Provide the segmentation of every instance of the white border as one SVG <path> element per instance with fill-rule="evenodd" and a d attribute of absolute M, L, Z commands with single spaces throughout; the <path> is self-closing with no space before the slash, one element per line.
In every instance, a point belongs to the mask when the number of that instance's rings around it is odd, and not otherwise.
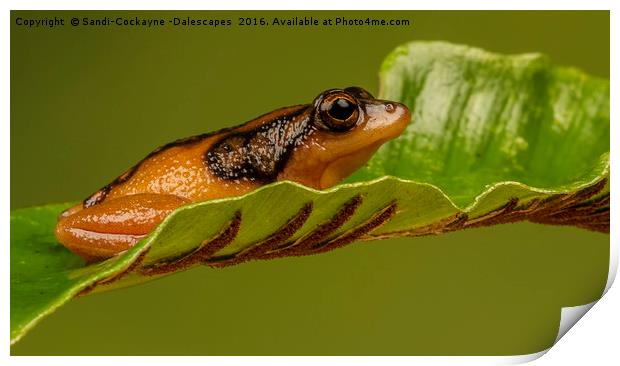
<path fill-rule="evenodd" d="M 546 10 L 551 9 L 582 10 L 611 10 L 611 65 L 618 65 L 617 47 L 612 40 L 617 40 L 618 7 L 614 1 L 594 0 L 583 1 L 567 0 L 554 2 L 539 0 L 504 1 L 484 0 L 444 0 L 424 1 L 384 0 L 366 3 L 353 0 L 304 0 L 295 2 L 271 0 L 254 1 L 248 0 L 233 0 L 204 4 L 189 0 L 175 1 L 141 0 L 137 1 L 117 0 L 80 2 L 75 0 L 57 0 L 51 6 L 49 1 L 2 1 L 5 12 L 1 39 L 3 52 L 2 63 L 2 101 L 0 111 L 3 117 L 2 130 L 2 150 L 1 169 L 3 173 L 1 203 L 5 208 L 1 222 L 4 246 L 4 253 L 1 271 L 3 295 L 8 294 L 10 274 L 9 225 L 10 173 L 10 113 L 9 109 L 10 87 L 9 46 L 10 38 L 9 9 L 79 9 L 83 10 L 100 9 L 136 10 L 159 9 L 182 10 L 208 9 L 219 10 L 250 9 L 332 10 L 347 9 L 374 10 L 402 9 L 421 10 L 469 10 L 486 9 L 509 10 Z M 516 362 L 526 362 L 540 357 L 545 351 L 533 355 L 496 357 L 324 357 L 316 358 L 296 357 L 227 357 L 106 357 L 9 357 L 9 302 L 7 296 L 2 296 L 0 302 L 3 311 L 0 325 L 4 330 L 5 364 L 21 364 L 78 365 L 87 364 L 102 365 L 121 361 L 148 365 L 173 363 L 194 364 L 227 364 L 231 362 L 272 365 L 288 365 L 292 363 L 303 365 L 313 365 L 317 362 L 336 363 L 342 365 L 366 365 L 387 364 L 393 365 L 428 364 L 512 364 Z M 580 365 L 585 362 L 604 365 L 620 358 L 617 344 L 620 322 L 620 291 L 613 289 L 595 306 L 596 310 L 584 315 L 588 322 L 582 321 L 577 324 L 578 332 L 571 332 L 552 348 L 548 355 L 536 361 L 537 365 Z M 611 287 L 618 265 L 618 220 L 612 215 L 610 275 L 607 282 L 606 291 Z M 617 100 L 618 75 L 612 67 L 611 74 L 612 91 L 611 101 Z M 618 131 L 614 122 L 611 126 L 612 147 L 618 145 Z M 616 104 L 611 104 L 611 121 L 617 120 L 618 111 Z M 586 307 L 571 310 L 563 310 L 563 314 L 575 314 Z M 611 186 L 617 186 L 617 181 L 612 171 Z M 610 160 L 615 161 L 617 154 L 612 148 Z M 595 304 L 587 304 L 588 308 Z"/>

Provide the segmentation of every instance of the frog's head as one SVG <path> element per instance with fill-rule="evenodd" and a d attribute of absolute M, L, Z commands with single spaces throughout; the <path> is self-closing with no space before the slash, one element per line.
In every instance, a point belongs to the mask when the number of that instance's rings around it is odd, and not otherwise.
<path fill-rule="evenodd" d="M 411 118 L 408 108 L 400 103 L 377 99 L 364 89 L 357 87 L 350 87 L 345 89 L 331 89 L 320 94 L 312 103 L 311 120 L 313 131 L 305 140 L 303 145 L 295 148 L 278 178 L 294 180 L 319 189 L 325 189 L 336 184 L 366 163 L 378 148 L 384 143 L 400 135 L 405 129 Z"/>

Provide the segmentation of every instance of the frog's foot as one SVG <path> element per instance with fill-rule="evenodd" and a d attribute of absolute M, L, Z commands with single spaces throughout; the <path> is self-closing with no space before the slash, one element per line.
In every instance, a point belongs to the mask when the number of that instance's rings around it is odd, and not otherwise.
<path fill-rule="evenodd" d="M 55 231 L 57 239 L 65 246 L 88 261 L 95 261 L 108 258 L 127 250 L 150 232 L 171 212 L 188 201 L 178 196 L 163 194 L 135 194 L 106 200 L 93 206 L 86 208 L 77 205 L 60 215 Z"/>

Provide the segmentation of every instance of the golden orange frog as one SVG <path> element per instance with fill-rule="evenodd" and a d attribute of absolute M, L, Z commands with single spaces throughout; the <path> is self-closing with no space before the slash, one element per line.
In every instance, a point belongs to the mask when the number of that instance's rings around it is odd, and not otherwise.
<path fill-rule="evenodd" d="M 104 259 L 125 251 L 146 235 L 170 213 L 180 206 L 191 202 L 240 195 L 274 181 L 289 180 L 317 189 L 323 189 L 333 186 L 364 164 L 381 144 L 401 134 L 410 120 L 409 110 L 400 103 L 376 99 L 361 87 L 343 88 L 324 91 L 310 104 L 281 108 L 236 127 L 178 140 L 157 149 L 129 170 L 79 204 L 61 213 L 56 228 L 56 236 L 63 245 L 89 261 Z"/>

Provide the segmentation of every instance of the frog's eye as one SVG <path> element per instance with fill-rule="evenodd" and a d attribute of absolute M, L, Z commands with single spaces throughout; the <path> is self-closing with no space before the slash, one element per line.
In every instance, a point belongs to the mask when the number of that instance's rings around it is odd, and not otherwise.
<path fill-rule="evenodd" d="M 342 95 L 344 96 L 335 96 L 331 98 L 325 98 L 321 104 L 320 109 L 323 123 L 331 130 L 337 131 L 339 132 L 348 130 L 354 126 L 357 123 L 359 115 L 359 108 L 357 103 L 352 97 Z"/>

